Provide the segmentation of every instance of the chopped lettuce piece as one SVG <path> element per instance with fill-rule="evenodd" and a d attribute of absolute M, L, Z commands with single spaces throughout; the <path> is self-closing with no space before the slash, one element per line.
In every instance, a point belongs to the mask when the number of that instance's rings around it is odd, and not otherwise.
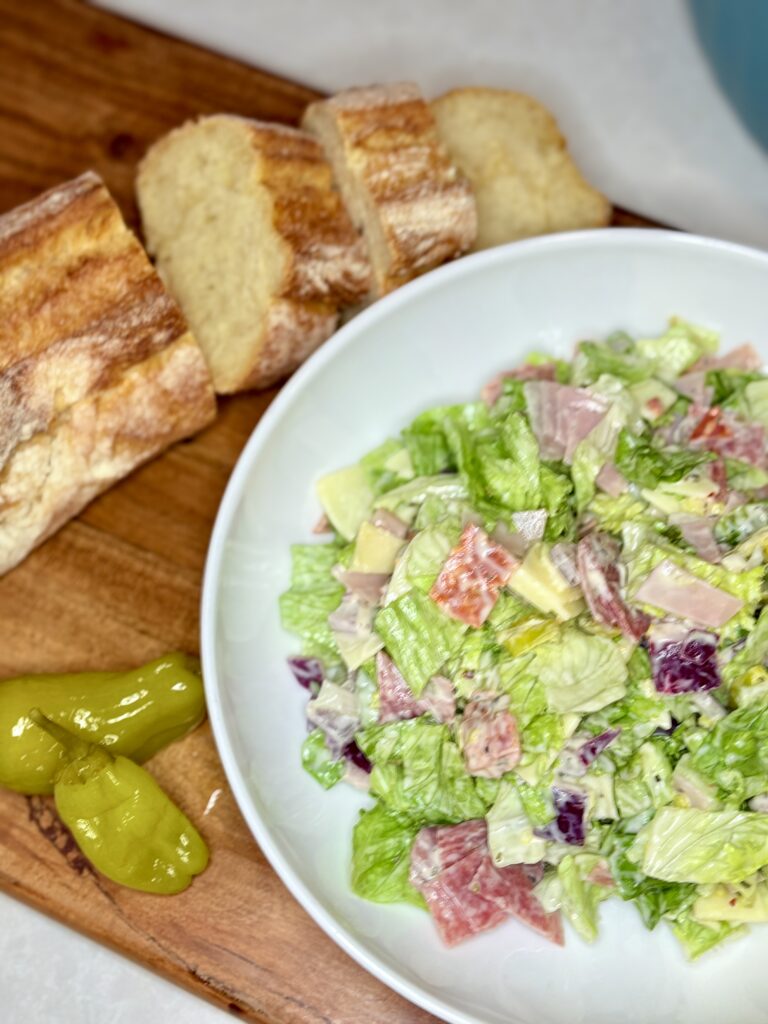
<path fill-rule="evenodd" d="M 679 376 L 688 369 L 702 356 L 716 352 L 719 342 L 719 334 L 712 330 L 691 324 L 681 318 L 673 317 L 667 331 L 658 338 L 648 339 L 639 339 L 636 343 L 636 352 L 647 361 L 651 373 L 666 381 L 670 381 Z"/>
<path fill-rule="evenodd" d="M 692 906 L 697 894 L 696 886 L 691 883 L 670 883 L 647 877 L 626 854 L 634 839 L 633 835 L 623 835 L 615 837 L 609 859 L 611 874 L 622 899 L 634 901 L 647 928 L 654 929 L 662 917 L 675 918 Z"/>
<path fill-rule="evenodd" d="M 388 604 L 409 591 L 413 587 L 425 593 L 430 589 L 452 548 L 457 544 L 461 530 L 459 525 L 449 522 L 426 527 L 417 533 L 407 546 L 396 566 L 388 587 L 384 603 Z"/>
<path fill-rule="evenodd" d="M 640 831 L 628 852 L 629 858 L 639 864 L 645 874 L 669 882 L 690 882 L 701 884 L 739 882 L 753 874 L 768 863 L 768 814 L 734 810 L 708 811 L 667 806 L 660 809 L 649 824 Z"/>
<path fill-rule="evenodd" d="M 747 383 L 744 389 L 744 397 L 746 405 L 746 413 L 749 418 L 768 427 L 768 378 L 763 378 Z"/>
<path fill-rule="evenodd" d="M 351 883 L 354 893 L 362 898 L 381 903 L 405 901 L 424 907 L 424 900 L 409 881 L 411 847 L 421 826 L 409 817 L 389 811 L 381 804 L 367 810 L 363 810 L 353 832 L 353 845 Z"/>
<path fill-rule="evenodd" d="M 422 824 L 456 822 L 483 817 L 495 798 L 495 789 L 490 795 L 467 773 L 458 747 L 452 738 L 448 726 L 433 723 L 424 717 L 371 726 L 355 737 L 360 748 L 373 765 L 370 781 L 370 792 L 392 811 L 408 815 Z"/>
<path fill-rule="evenodd" d="M 551 709 L 560 713 L 573 712 L 587 713 L 597 711 L 624 696 L 626 692 L 627 667 L 616 644 L 606 638 L 589 635 L 576 628 L 564 629 L 559 641 L 543 645 L 535 651 L 535 670 L 544 687 L 548 704 Z"/>
<path fill-rule="evenodd" d="M 704 462 L 711 461 L 714 457 L 713 453 L 706 451 L 662 449 L 654 447 L 648 439 L 633 434 L 624 428 L 619 434 L 614 461 L 617 468 L 626 479 L 644 488 L 654 489 L 662 482 L 678 481 Z"/>
<path fill-rule="evenodd" d="M 590 854 L 567 855 L 560 860 L 556 871 L 546 875 L 534 890 L 545 909 L 550 912 L 559 909 L 585 941 L 592 942 L 598 937 L 598 907 L 600 902 L 612 894 L 609 888 L 587 881 L 587 876 L 599 861 L 598 857 Z"/>
<path fill-rule="evenodd" d="M 301 758 L 304 769 L 326 789 L 330 789 L 343 778 L 346 768 L 346 764 L 343 758 L 334 759 L 327 746 L 324 732 L 317 727 L 305 739 L 301 748 Z"/>
<path fill-rule="evenodd" d="M 540 862 L 544 857 L 547 845 L 545 840 L 536 836 L 533 829 L 533 825 L 525 809 L 517 787 L 513 782 L 502 781 L 497 798 L 487 815 L 488 835 L 488 843 L 492 858 L 497 866 L 522 863 L 529 864 Z"/>
<path fill-rule="evenodd" d="M 744 928 L 727 922 L 699 922 L 689 915 L 683 914 L 670 925 L 675 936 L 681 944 L 688 958 L 693 961 L 726 939 L 737 936 L 744 933 Z"/>
<path fill-rule="evenodd" d="M 693 768 L 707 780 L 717 786 L 719 799 L 730 806 L 738 806 L 746 800 L 768 790 L 768 705 L 761 703 L 749 703 L 722 718 L 713 729 L 706 733 L 692 754 L 690 762 Z"/>
<path fill-rule="evenodd" d="M 715 539 L 718 543 L 734 547 L 750 537 L 757 532 L 768 527 L 768 502 L 743 504 L 717 520 L 713 530 Z"/>
<path fill-rule="evenodd" d="M 413 590 L 398 598 L 379 612 L 375 620 L 375 628 L 384 641 L 386 648 L 415 696 L 419 696 L 429 680 L 457 650 L 460 645 L 467 626 L 445 615 L 431 599 L 417 590 Z"/>
<path fill-rule="evenodd" d="M 441 474 L 434 476 L 420 476 L 377 497 L 372 502 L 375 507 L 384 508 L 398 512 L 411 506 L 415 509 L 419 506 L 431 495 L 447 500 L 461 500 L 467 498 L 467 490 L 457 475 L 449 474 Z"/>
<path fill-rule="evenodd" d="M 280 596 L 279 603 L 282 626 L 302 639 L 302 649 L 305 654 L 318 657 L 330 665 L 340 661 L 339 651 L 328 621 L 328 617 L 338 606 L 345 590 L 330 574 L 331 567 L 336 564 L 343 549 L 334 544 L 322 544 L 302 545 L 292 545 L 292 568 L 291 587 Z"/>

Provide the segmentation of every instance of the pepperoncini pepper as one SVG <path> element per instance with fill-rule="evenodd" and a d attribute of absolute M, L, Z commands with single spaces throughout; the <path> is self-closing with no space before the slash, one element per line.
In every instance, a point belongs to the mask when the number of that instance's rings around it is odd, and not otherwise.
<path fill-rule="evenodd" d="M 28 713 L 33 726 L 56 741 L 65 753 L 66 763 L 58 772 L 53 791 L 57 811 L 83 853 L 97 870 L 113 881 L 132 888 L 155 894 L 175 894 L 187 888 L 195 876 L 204 870 L 208 862 L 208 851 L 204 841 L 186 816 L 169 798 L 146 770 L 124 756 L 114 756 L 103 747 L 87 742 L 47 719 L 37 708 Z"/>
<path fill-rule="evenodd" d="M 28 713 L 30 708 L 37 707 L 51 720 L 90 741 L 140 762 L 146 760 L 170 742 L 184 735 L 200 723 L 205 716 L 205 699 L 198 660 L 180 653 L 172 653 L 131 671 L 22 676 L 0 682 L 0 785 L 27 794 L 50 794 L 56 773 L 68 763 L 63 747 L 55 738 L 33 725 Z"/>

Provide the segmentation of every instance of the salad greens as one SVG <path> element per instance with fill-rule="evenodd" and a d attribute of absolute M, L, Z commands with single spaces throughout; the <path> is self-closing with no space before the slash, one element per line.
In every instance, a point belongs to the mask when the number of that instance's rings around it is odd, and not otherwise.
<path fill-rule="evenodd" d="M 353 466 L 330 473 L 316 487 L 329 536 L 323 542 L 293 545 L 291 585 L 280 599 L 282 622 L 301 642 L 301 655 L 290 660 L 295 676 L 310 692 L 302 765 L 325 789 L 345 780 L 367 788 L 371 799 L 352 836 L 352 887 L 360 897 L 381 902 L 406 901 L 428 909 L 448 945 L 515 915 L 555 941 L 562 941 L 561 916 L 588 942 L 598 935 L 600 903 L 611 898 L 632 902 L 649 930 L 666 923 L 692 959 L 768 917 L 768 380 L 750 345 L 718 357 L 716 333 L 675 318 L 661 337 L 634 339 L 624 333 L 579 343 L 570 363 L 540 355 L 489 382 L 478 401 L 430 409 Z"/>

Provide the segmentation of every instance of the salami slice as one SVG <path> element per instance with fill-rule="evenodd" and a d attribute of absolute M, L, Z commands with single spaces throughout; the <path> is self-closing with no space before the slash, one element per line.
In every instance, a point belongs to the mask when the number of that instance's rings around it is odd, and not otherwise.
<path fill-rule="evenodd" d="M 421 890 L 442 940 L 448 947 L 453 946 L 478 933 L 495 927 L 507 918 L 508 912 L 497 905 L 485 899 L 472 890 L 471 884 L 479 868 L 488 855 L 483 849 L 478 848 L 439 873 L 433 880 L 422 884 Z"/>
<path fill-rule="evenodd" d="M 475 819 L 451 826 L 431 826 L 421 829 L 411 849 L 411 866 L 410 879 L 415 888 L 420 888 L 423 883 L 430 880 L 443 870 L 450 867 L 473 851 L 486 848 L 487 838 L 487 827 L 484 819 Z"/>
<path fill-rule="evenodd" d="M 483 624 L 495 605 L 500 588 L 505 584 L 519 563 L 505 548 L 491 539 L 486 532 L 473 523 L 468 523 L 463 530 L 459 543 L 450 553 L 430 592 L 430 597 L 450 616 L 472 626 L 479 627 Z"/>
<path fill-rule="evenodd" d="M 508 914 L 528 925 L 551 941 L 560 945 L 564 944 L 563 926 L 560 913 L 547 913 L 533 892 L 534 885 L 524 865 L 511 865 L 499 868 L 493 865 L 490 856 L 486 856 L 480 863 L 471 883 L 471 889 L 484 899 Z"/>

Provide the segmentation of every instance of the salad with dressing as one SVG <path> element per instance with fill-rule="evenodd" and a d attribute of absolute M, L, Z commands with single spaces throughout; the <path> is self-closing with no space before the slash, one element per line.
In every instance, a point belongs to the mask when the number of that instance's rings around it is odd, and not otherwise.
<path fill-rule="evenodd" d="M 666 924 L 692 959 L 768 916 L 768 377 L 750 344 L 719 356 L 717 333 L 675 318 L 661 337 L 635 339 L 624 333 L 578 344 L 571 362 L 540 355 L 490 381 L 477 401 L 431 409 L 355 464 L 327 475 L 317 484 L 327 538 L 293 546 L 291 586 L 281 597 L 282 624 L 301 638 L 301 653 L 289 661 L 296 679 L 310 691 L 301 763 L 324 788 L 351 781 L 371 794 L 352 835 L 351 884 L 356 895 L 379 902 L 407 901 L 427 909 L 447 946 L 514 918 L 562 944 L 564 919 L 588 942 L 596 938 L 602 900 L 632 901 L 648 929 Z"/>

